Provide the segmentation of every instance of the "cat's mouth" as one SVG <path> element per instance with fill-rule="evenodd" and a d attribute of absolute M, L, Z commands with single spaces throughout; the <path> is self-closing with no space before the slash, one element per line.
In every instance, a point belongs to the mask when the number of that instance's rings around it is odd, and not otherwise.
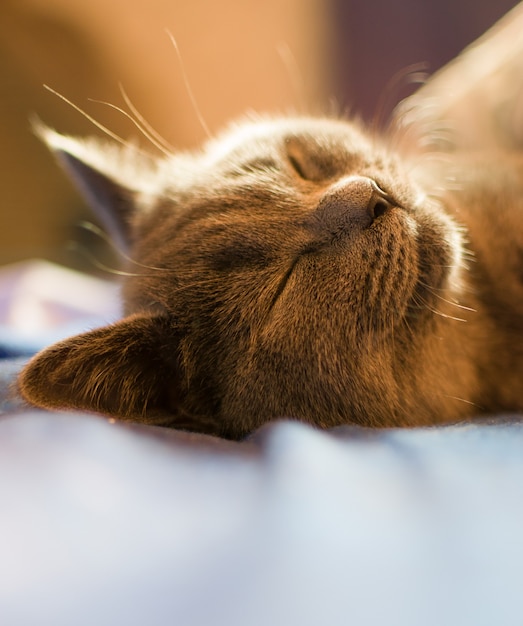
<path fill-rule="evenodd" d="M 365 322 L 359 326 L 373 332 L 388 331 L 408 318 L 440 314 L 451 293 L 461 264 L 460 251 L 461 241 L 455 225 L 441 216 L 423 210 L 405 208 L 373 181 L 356 176 L 332 192 L 322 206 L 321 225 L 325 238 L 305 249 L 301 256 L 324 252 L 335 269 L 333 258 L 340 257 L 339 274 L 350 288 L 349 304 Z M 297 265 L 294 261 L 281 285 L 280 294 Z M 350 186 L 351 199 L 348 203 L 346 192 Z"/>

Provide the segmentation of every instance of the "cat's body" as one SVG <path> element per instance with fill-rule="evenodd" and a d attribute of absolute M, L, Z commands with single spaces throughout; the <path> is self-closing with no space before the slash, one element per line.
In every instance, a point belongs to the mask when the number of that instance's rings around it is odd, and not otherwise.
<path fill-rule="evenodd" d="M 47 138 L 92 200 L 110 219 L 129 248 L 129 276 L 123 287 L 126 318 L 115 325 L 68 340 L 36 356 L 20 376 L 20 390 L 29 401 L 44 406 L 95 410 L 120 417 L 239 438 L 268 421 L 283 417 L 299 419 L 324 427 L 348 423 L 375 426 L 419 425 L 446 422 L 495 411 L 523 409 L 520 387 L 523 374 L 523 163 L 519 155 L 451 155 L 444 167 L 434 167 L 431 160 L 405 163 L 351 122 L 327 119 L 291 118 L 244 123 L 208 144 L 201 153 L 177 155 L 157 161 L 132 153 L 125 157 L 98 144 L 83 144 L 48 132 Z"/>

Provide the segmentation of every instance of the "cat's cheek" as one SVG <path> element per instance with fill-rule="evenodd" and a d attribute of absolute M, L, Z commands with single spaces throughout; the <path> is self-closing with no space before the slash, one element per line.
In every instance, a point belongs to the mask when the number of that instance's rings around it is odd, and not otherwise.
<path fill-rule="evenodd" d="M 416 239 L 419 229 L 418 223 L 416 221 L 412 216 L 408 214 L 404 214 L 402 222 L 403 228 L 405 229 L 407 236 Z"/>
<path fill-rule="evenodd" d="M 463 289 L 465 264 L 464 254 L 465 246 L 463 231 L 450 218 L 446 218 L 448 227 L 446 240 L 447 242 L 449 255 L 451 260 L 449 264 L 449 272 L 447 281 L 450 291 L 457 294 L 461 293 Z"/>

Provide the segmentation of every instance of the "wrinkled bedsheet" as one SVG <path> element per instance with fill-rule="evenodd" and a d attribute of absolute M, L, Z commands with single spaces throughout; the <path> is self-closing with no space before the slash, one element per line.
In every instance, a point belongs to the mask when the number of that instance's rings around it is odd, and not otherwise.
<path fill-rule="evenodd" d="M 25 406 L 8 390 L 27 353 L 0 361 L 0 618 L 1 626 L 160 625 L 200 626 L 313 625 L 461 626 L 520 625 L 523 621 L 523 419 L 513 415 L 451 426 L 408 430 L 371 430 L 347 426 L 326 432 L 286 420 L 265 427 L 244 442 L 235 443 L 158 428 L 122 424 L 99 415 L 41 412 Z M 90 311 L 101 319 L 112 311 Z M 84 319 L 77 310 L 67 322 Z"/>

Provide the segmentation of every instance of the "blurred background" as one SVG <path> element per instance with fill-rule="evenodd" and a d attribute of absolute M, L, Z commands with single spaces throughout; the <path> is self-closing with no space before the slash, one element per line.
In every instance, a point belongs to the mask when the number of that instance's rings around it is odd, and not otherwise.
<path fill-rule="evenodd" d="M 42 258 L 87 271 L 96 269 L 84 256 L 67 245 L 70 240 L 95 249 L 94 256 L 106 254 L 78 224 L 83 219 L 94 219 L 46 150 L 32 134 L 29 120 L 35 115 L 61 132 L 72 134 L 101 134 L 82 115 L 43 88 L 43 83 L 51 86 L 121 136 L 131 137 L 138 133 L 124 116 L 92 99 L 123 106 L 120 82 L 138 110 L 169 143 L 181 149 L 198 146 L 206 137 L 183 79 L 185 72 L 206 125 L 214 132 L 248 110 L 276 112 L 296 111 L 316 113 L 349 110 L 371 121 L 376 117 L 385 122 L 395 104 L 406 94 L 406 82 L 392 79 L 414 64 L 424 63 L 429 74 L 435 72 L 517 3 L 506 0 L 298 0 L 89 0 L 0 0 L 0 178 L 0 266 L 28 258 Z M 184 70 L 165 30 L 177 39 Z"/>

